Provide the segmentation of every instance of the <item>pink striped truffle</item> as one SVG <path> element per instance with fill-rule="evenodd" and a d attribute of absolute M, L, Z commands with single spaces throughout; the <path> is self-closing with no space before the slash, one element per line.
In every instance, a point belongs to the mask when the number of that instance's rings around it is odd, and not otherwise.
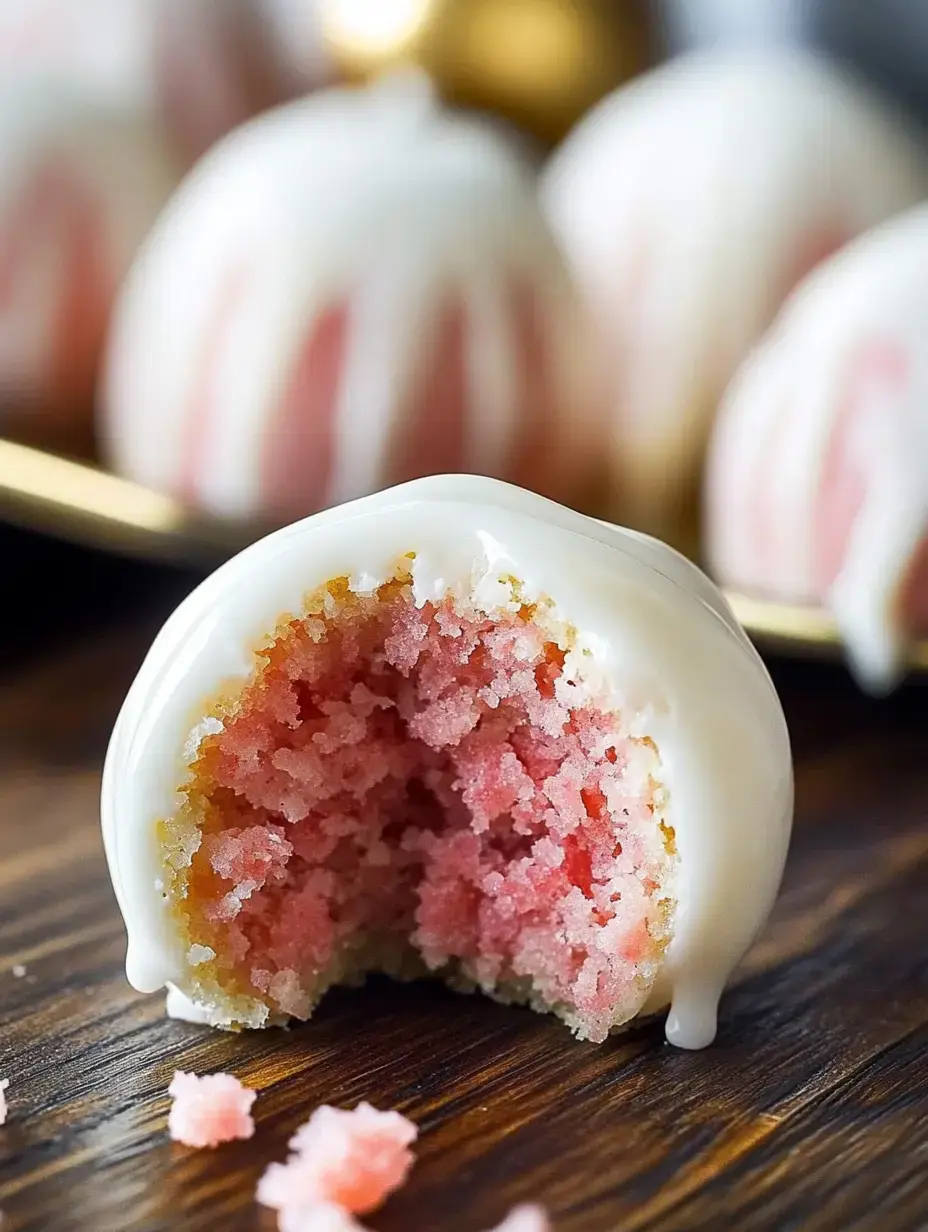
<path fill-rule="evenodd" d="M 121 110 L 145 112 L 167 124 L 179 152 L 193 160 L 223 134 L 266 107 L 280 101 L 284 87 L 281 65 L 270 25 L 254 0 L 6 0 L 0 6 L 0 76 L 14 74 L 51 79 Z"/>
<path fill-rule="evenodd" d="M 563 264 L 535 203 L 532 178 L 505 140 L 486 125 L 443 112 L 419 78 L 403 78 L 367 91 L 330 91 L 270 113 L 234 134 L 196 169 L 157 226 L 123 291 L 110 339 L 105 399 L 105 431 L 111 460 L 121 473 L 221 516 L 285 521 L 423 474 L 468 471 L 504 477 L 565 498 L 585 495 L 596 436 L 583 328 Z"/>
<path fill-rule="evenodd" d="M 857 675 L 869 689 L 883 690 L 899 679 L 911 639 L 928 636 L 928 353 L 928 207 L 922 206 L 866 235 L 810 277 L 786 307 L 766 340 L 735 381 L 723 407 L 710 454 L 707 493 L 707 549 L 719 578 L 733 586 L 793 602 L 826 604 L 833 611 Z"/>
<path fill-rule="evenodd" d="M 928 196 L 928 155 L 900 118 L 836 65 L 799 51 L 715 50 L 681 56 L 621 89 L 593 110 L 554 157 L 543 181 L 543 202 L 599 326 L 602 377 L 613 423 L 602 447 L 611 457 L 614 514 L 645 530 L 672 538 L 695 508 L 706 440 L 721 396 L 736 370 L 769 325 L 786 296 L 808 271 L 851 238 Z"/>
<path fill-rule="evenodd" d="M 291 1154 L 287 1162 L 271 1164 L 258 1185 L 257 1198 L 263 1205 L 282 1211 L 330 1205 L 355 1214 L 367 1214 L 377 1209 L 393 1191 L 402 1186 L 414 1161 L 410 1147 L 417 1137 L 417 1126 L 396 1111 L 382 1112 L 363 1102 L 350 1112 L 327 1106 L 320 1107 L 290 1141 Z"/>
<path fill-rule="evenodd" d="M 233 1140 L 252 1138 L 255 1127 L 250 1110 L 257 1096 L 254 1091 L 244 1087 L 232 1074 L 220 1073 L 202 1076 L 177 1070 L 168 1089 L 173 1101 L 169 1115 L 168 1127 L 170 1136 L 175 1140 L 196 1148 L 211 1147 Z"/>
<path fill-rule="evenodd" d="M 79 420 L 88 418 L 109 311 L 118 286 L 145 232 L 177 183 L 179 172 L 158 128 L 143 119 L 126 117 L 60 88 L 15 78 L 0 85 L 0 421 L 35 437 L 67 435 Z"/>

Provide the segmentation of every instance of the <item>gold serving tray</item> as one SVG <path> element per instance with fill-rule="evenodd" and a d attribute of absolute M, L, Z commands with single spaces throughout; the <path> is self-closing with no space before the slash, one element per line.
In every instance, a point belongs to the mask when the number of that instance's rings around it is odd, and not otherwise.
<path fill-rule="evenodd" d="M 86 546 L 167 564 L 213 567 L 261 534 L 254 526 L 237 525 L 192 514 L 172 499 L 91 465 L 0 438 L 0 519 Z"/>
<path fill-rule="evenodd" d="M 199 567 L 213 567 L 260 536 L 268 527 L 235 524 L 195 515 L 170 498 L 95 467 L 0 438 L 0 519 L 72 542 L 154 562 Z M 755 641 L 796 656 L 831 658 L 841 655 L 841 639 L 832 617 L 822 609 L 784 604 L 727 590 L 726 596 L 740 622 Z M 911 667 L 928 673 L 928 641 L 913 648 Z"/>

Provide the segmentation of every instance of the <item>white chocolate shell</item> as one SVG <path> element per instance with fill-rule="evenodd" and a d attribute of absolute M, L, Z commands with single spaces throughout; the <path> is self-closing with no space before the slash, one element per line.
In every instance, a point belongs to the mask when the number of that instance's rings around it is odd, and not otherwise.
<path fill-rule="evenodd" d="M 853 237 L 928 196 L 928 155 L 901 117 L 836 65 L 800 51 L 696 52 L 669 62 L 611 95 L 583 120 L 550 162 L 543 181 L 543 203 L 598 322 L 604 379 L 612 414 L 611 444 L 616 512 L 623 520 L 669 538 L 698 479 L 707 434 L 724 388 L 794 285 L 818 262 Z"/>
<path fill-rule="evenodd" d="M 167 873 L 155 825 L 175 811 L 191 758 L 204 734 L 217 729 L 206 708 L 218 689 L 246 682 L 255 665 L 253 650 L 285 614 L 300 614 L 306 594 L 338 575 L 348 575 L 358 590 L 370 590 L 390 575 L 398 556 L 415 551 L 413 578 L 417 605 L 450 593 L 468 596 L 486 612 L 507 601 L 506 579 L 518 578 L 523 602 L 545 602 L 575 630 L 574 668 L 580 687 L 607 695 L 660 750 L 668 820 L 675 832 L 678 852 L 673 933 L 642 1013 L 671 1006 L 666 1029 L 670 1041 L 686 1048 L 703 1047 L 715 1036 L 717 1003 L 728 978 L 769 914 L 781 877 L 791 827 L 793 792 L 790 751 L 783 713 L 767 672 L 715 587 L 693 565 L 659 542 L 592 520 L 498 481 L 461 476 L 424 479 L 306 519 L 269 536 L 224 565 L 183 602 L 158 635 L 122 708 L 107 755 L 102 794 L 103 833 L 112 877 L 128 931 L 127 977 L 142 992 L 173 985 L 173 1011 L 215 1023 L 228 1022 L 220 1007 L 196 1002 L 191 961 L 163 892 Z"/>
<path fill-rule="evenodd" d="M 928 208 L 922 205 L 862 237 L 812 274 L 788 302 L 767 337 L 739 374 L 725 400 L 714 434 L 707 478 L 707 551 L 717 575 L 729 584 L 791 601 L 827 604 L 836 616 L 854 670 L 865 687 L 882 692 L 898 681 L 912 636 L 928 634 L 928 542 Z"/>
<path fill-rule="evenodd" d="M 227 138 L 192 173 L 154 230 L 124 288 L 111 332 L 103 425 L 110 458 L 120 473 L 222 516 L 288 520 L 422 474 L 463 471 L 491 474 L 563 497 L 589 485 L 588 462 L 596 447 L 585 334 L 563 262 L 536 205 L 533 178 L 508 142 L 487 124 L 455 116 L 439 107 L 423 78 L 393 78 L 368 91 L 327 91 L 267 114 Z"/>

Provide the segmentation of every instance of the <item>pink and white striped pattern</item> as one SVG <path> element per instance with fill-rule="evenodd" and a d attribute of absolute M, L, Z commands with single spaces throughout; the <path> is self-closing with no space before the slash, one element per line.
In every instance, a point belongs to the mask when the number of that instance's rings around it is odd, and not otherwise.
<path fill-rule="evenodd" d="M 543 202 L 596 318 L 612 422 L 610 444 L 616 515 L 654 533 L 671 536 L 700 475 L 705 444 L 719 400 L 738 367 L 768 327 L 786 296 L 809 270 L 853 237 L 928 196 L 928 154 L 895 114 L 837 67 L 797 51 L 731 51 L 687 54 L 630 83 L 597 107 L 554 156 L 543 182 Z"/>
<path fill-rule="evenodd" d="M 110 340 L 105 424 L 112 460 L 121 472 L 222 516 L 283 521 L 424 474 L 466 470 L 503 477 L 565 499 L 583 499 L 597 434 L 583 324 L 562 263 L 535 203 L 531 178 L 498 133 L 444 113 L 418 86 L 394 83 L 365 93 L 331 91 L 262 117 L 230 139 L 195 170 L 149 241 L 124 290 Z"/>
<path fill-rule="evenodd" d="M 17 80 L 0 85 L 0 422 L 38 439 L 71 435 L 77 417 L 89 418 L 110 305 L 140 241 L 175 185 L 179 175 L 158 129 L 139 119 L 129 120 L 57 88 Z"/>
<path fill-rule="evenodd" d="M 871 689 L 887 688 L 899 675 L 910 638 L 928 635 L 928 206 L 923 205 L 861 238 L 811 276 L 793 297 L 763 344 L 740 373 L 723 405 L 711 447 L 707 480 L 707 550 L 718 577 L 726 584 L 788 600 L 831 605 L 858 675 Z"/>
<path fill-rule="evenodd" d="M 119 109 L 148 112 L 166 124 L 179 150 L 190 162 L 226 132 L 263 109 L 281 101 L 286 86 L 283 64 L 273 29 L 258 0 L 4 0 L 0 7 L 0 78 L 16 75 L 55 81 Z"/>

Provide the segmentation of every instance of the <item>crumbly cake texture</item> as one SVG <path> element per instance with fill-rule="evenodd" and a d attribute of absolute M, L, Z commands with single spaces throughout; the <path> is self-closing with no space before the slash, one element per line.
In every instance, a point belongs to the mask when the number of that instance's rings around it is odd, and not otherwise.
<path fill-rule="evenodd" d="M 222 1024 L 255 1026 L 309 1015 L 328 987 L 379 969 L 403 977 L 435 972 L 454 985 L 555 1012 L 582 1038 L 599 1041 L 642 1009 L 673 931 L 676 849 L 661 777 L 660 749 L 641 730 L 641 715 L 620 713 L 593 680 L 575 632 L 549 601 L 522 602 L 517 578 L 492 612 L 479 608 L 471 596 L 451 595 L 416 604 L 409 554 L 389 580 L 362 593 L 338 577 L 308 598 L 301 616 L 284 618 L 257 655 L 250 680 L 208 706 L 188 745 L 189 777 L 179 787 L 180 808 L 158 828 L 165 868 L 164 893 L 188 957 L 183 991 Z"/>
<path fill-rule="evenodd" d="M 173 1100 L 169 1115 L 168 1130 L 171 1138 L 194 1148 L 212 1148 L 228 1141 L 251 1138 L 255 1130 L 251 1109 L 257 1093 L 245 1087 L 232 1074 L 220 1073 L 202 1076 L 177 1070 L 167 1091 Z"/>
<path fill-rule="evenodd" d="M 403 1185 L 415 1159 L 410 1148 L 419 1133 L 415 1124 L 395 1111 L 379 1111 L 364 1101 L 350 1111 L 322 1105 L 289 1141 L 291 1153 L 286 1163 L 272 1163 L 259 1181 L 257 1198 L 261 1204 L 287 1214 L 294 1223 L 313 1208 L 335 1207 L 351 1214 L 367 1214 L 379 1208 L 389 1195 Z"/>

